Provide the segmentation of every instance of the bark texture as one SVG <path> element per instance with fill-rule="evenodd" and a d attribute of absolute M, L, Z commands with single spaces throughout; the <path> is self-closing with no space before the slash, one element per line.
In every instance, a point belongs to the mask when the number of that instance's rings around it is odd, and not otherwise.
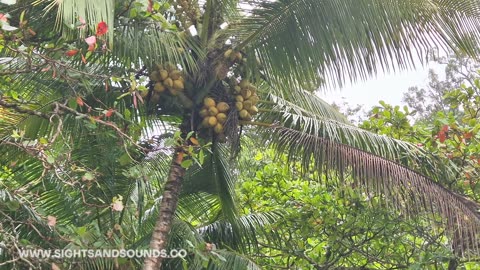
<path fill-rule="evenodd" d="M 159 215 L 151 238 L 150 247 L 151 250 L 160 250 L 165 249 L 169 233 L 170 232 L 174 214 L 177 207 L 178 199 L 181 188 L 183 178 L 186 170 L 180 165 L 183 157 L 183 153 L 181 149 L 177 149 L 174 155 L 165 187 L 159 210 Z M 144 263 L 143 270 L 156 270 L 161 269 L 163 258 L 161 257 L 146 257 Z"/>

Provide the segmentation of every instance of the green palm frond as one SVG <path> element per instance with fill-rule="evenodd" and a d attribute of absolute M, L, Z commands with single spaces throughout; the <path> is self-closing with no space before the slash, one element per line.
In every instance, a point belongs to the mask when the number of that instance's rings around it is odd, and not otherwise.
<path fill-rule="evenodd" d="M 375 134 L 357 127 L 350 123 L 330 105 L 311 93 L 303 92 L 302 94 L 298 93 L 286 98 L 282 98 L 272 94 L 268 95 L 268 100 L 274 103 L 270 107 L 268 102 L 261 107 L 266 109 L 260 114 L 259 121 L 267 123 L 281 123 L 282 126 L 302 131 L 304 133 L 323 138 L 338 143 L 347 145 L 382 157 L 399 163 L 426 174 L 439 181 L 452 178 L 455 173 L 452 168 L 448 168 L 441 162 L 439 158 L 434 156 L 430 153 L 410 143 L 388 137 Z M 309 160 L 305 160 L 305 167 L 308 167 Z"/>
<path fill-rule="evenodd" d="M 314 89 L 326 80 L 332 84 L 337 83 L 341 85 L 347 80 L 353 81 L 365 78 L 382 70 L 386 71 L 412 67 L 416 58 L 424 59 L 431 49 L 437 47 L 465 51 L 473 55 L 475 51 L 480 21 L 480 11 L 478 2 L 469 0 L 455 1 L 425 1 L 421 0 L 403 1 L 380 1 L 374 0 L 354 1 L 338 0 L 326 1 L 304 0 L 281 0 L 279 1 L 245 1 L 256 8 L 245 11 L 252 14 L 231 22 L 229 33 L 236 38 L 232 40 L 239 49 L 252 47 L 262 66 L 266 77 L 277 85 L 286 85 L 290 88 Z"/>
<path fill-rule="evenodd" d="M 434 228 L 438 222 L 446 226 L 450 233 L 460 235 L 464 243 L 459 247 L 462 254 L 468 256 L 470 251 L 479 252 L 480 221 L 479 206 L 472 202 L 466 204 L 468 200 L 436 183 L 431 179 L 397 163 L 359 149 L 330 140 L 292 129 L 278 126 L 268 130 L 270 139 L 279 151 L 289 153 L 289 157 L 294 159 L 300 157 L 307 168 L 316 169 L 320 174 L 324 173 L 328 175 L 333 171 L 341 182 L 349 176 L 354 180 L 358 188 L 364 190 L 369 197 L 375 194 L 381 194 L 389 206 L 401 212 L 405 217 L 417 215 L 425 211 L 432 214 L 436 221 L 431 223 Z M 438 213 L 439 217 L 435 217 Z"/>
<path fill-rule="evenodd" d="M 196 39 L 183 33 L 172 31 L 168 31 L 162 30 L 160 25 L 156 22 L 142 21 L 133 21 L 127 24 L 121 24 L 115 32 L 115 45 L 113 52 L 116 61 L 120 61 L 127 66 L 133 65 L 137 67 L 144 65 L 160 64 L 167 62 L 175 63 L 181 65 L 190 72 L 194 72 L 198 70 L 198 64 L 196 59 L 201 59 L 205 57 L 205 53 L 201 49 Z M 194 59 L 193 55 L 198 57 Z"/>
<path fill-rule="evenodd" d="M 274 231 L 267 231 L 265 228 L 283 218 L 282 211 L 271 211 L 273 212 L 258 213 L 242 216 L 233 224 L 224 220 L 219 220 L 207 225 L 197 228 L 197 230 L 207 242 L 215 243 L 220 248 L 232 248 L 243 252 L 247 254 L 256 251 L 258 247 L 258 241 L 260 238 L 274 241 L 279 239 Z"/>
<path fill-rule="evenodd" d="M 91 34 L 95 33 L 97 24 L 101 22 L 106 22 L 108 26 L 114 26 L 115 6 L 115 0 L 104 0 L 100 1 L 90 0 L 65 0 L 61 1 L 49 0 L 36 0 L 31 2 L 35 5 L 40 5 L 44 6 L 44 13 L 56 12 L 56 27 L 66 33 L 72 32 L 76 30 L 76 25 L 80 22 L 80 18 L 84 19 L 88 30 L 89 28 Z M 113 44 L 113 31 L 109 31 L 107 34 L 109 38 L 109 44 L 111 48 Z M 85 36 L 85 32 L 80 34 Z"/>
<path fill-rule="evenodd" d="M 209 153 L 205 159 L 205 161 L 201 168 L 192 168 L 187 174 L 183 187 L 182 194 L 186 195 L 199 192 L 203 192 L 214 195 L 218 198 L 219 208 L 212 208 L 220 210 L 217 214 L 226 220 L 232 221 L 237 219 L 238 214 L 236 211 L 235 192 L 234 188 L 235 186 L 236 178 L 232 170 L 231 163 L 228 159 L 229 155 L 228 150 L 224 145 L 214 143 L 212 147 L 212 153 Z"/>

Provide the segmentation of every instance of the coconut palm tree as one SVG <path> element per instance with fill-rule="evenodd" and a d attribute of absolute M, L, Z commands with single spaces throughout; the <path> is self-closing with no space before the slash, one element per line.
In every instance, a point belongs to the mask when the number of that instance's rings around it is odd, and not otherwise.
<path fill-rule="evenodd" d="M 435 157 L 411 144 L 372 134 L 357 128 L 315 95 L 314 90 L 366 78 L 381 70 L 389 71 L 412 67 L 417 58 L 423 59 L 432 48 L 446 48 L 476 56 L 480 8 L 478 1 L 400 1 L 292 0 L 270 1 L 141 1 L 39 0 L 20 1 L 12 6 L 3 6 L 12 16 L 4 22 L 2 56 L 4 68 L 2 86 L 11 90 L 2 90 L 2 144 L 5 148 L 2 160 L 28 162 L 30 175 L 19 169 L 12 174 L 22 178 L 24 190 L 62 191 L 45 197 L 41 202 L 52 209 L 62 209 L 54 216 L 65 214 L 64 220 L 79 219 L 78 214 L 64 208 L 76 202 L 84 206 L 77 213 L 109 206 L 122 213 L 118 220 L 112 213 L 95 213 L 99 226 L 108 216 L 110 225 L 123 221 L 127 201 L 137 201 L 139 220 L 145 219 L 145 190 L 159 202 L 148 215 L 157 214 L 156 226 L 143 228 L 151 231 L 150 248 L 159 250 L 167 247 L 180 198 L 185 197 L 183 212 L 194 206 L 191 216 L 205 211 L 213 221 L 226 220 L 234 230 L 244 231 L 234 206 L 232 177 L 228 176 L 227 154 L 237 154 L 241 149 L 240 138 L 243 133 L 252 132 L 258 140 L 276 147 L 279 152 L 287 152 L 292 162 L 299 161 L 305 171 L 315 170 L 322 180 L 334 173 L 340 181 L 347 174 L 352 175 L 358 186 L 369 193 L 382 193 L 388 205 L 408 216 L 433 213 L 432 225 L 441 219 L 450 232 L 459 255 L 478 251 L 478 231 L 480 219 L 475 203 L 443 187 L 441 182 L 452 180 L 451 168 L 442 167 Z M 134 165 L 149 163 L 168 154 L 170 158 L 144 175 Z M 34 215 L 39 221 L 44 217 L 12 194 L 6 194 L 9 200 L 21 202 L 25 215 Z M 162 258 L 146 257 L 143 269 L 156 269 L 162 264 Z M 157 179 L 154 185 L 145 179 Z"/>

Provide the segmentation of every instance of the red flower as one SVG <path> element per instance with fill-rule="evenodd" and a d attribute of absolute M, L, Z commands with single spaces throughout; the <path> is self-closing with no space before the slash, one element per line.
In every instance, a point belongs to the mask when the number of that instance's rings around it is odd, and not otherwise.
<path fill-rule="evenodd" d="M 108 27 L 106 23 L 102 21 L 103 22 L 98 23 L 96 33 L 97 36 L 101 36 L 107 33 L 108 29 Z"/>
<path fill-rule="evenodd" d="M 70 57 L 75 55 L 80 51 L 77 49 L 72 49 L 68 51 L 65 53 L 65 55 Z"/>

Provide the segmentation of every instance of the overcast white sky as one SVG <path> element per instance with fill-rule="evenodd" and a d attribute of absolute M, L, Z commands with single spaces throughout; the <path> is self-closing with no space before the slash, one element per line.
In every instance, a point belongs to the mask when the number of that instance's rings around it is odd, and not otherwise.
<path fill-rule="evenodd" d="M 412 86 L 425 86 L 428 82 L 428 73 L 429 69 L 434 69 L 442 78 L 445 66 L 431 61 L 429 64 L 423 67 L 419 64 L 416 70 L 411 70 L 393 73 L 379 73 L 377 76 L 366 81 L 359 81 L 353 84 L 347 83 L 343 89 L 325 90 L 327 91 L 318 95 L 329 103 L 334 103 L 341 104 L 345 101 L 352 105 L 363 104 L 365 109 L 370 109 L 372 106 L 377 105 L 379 100 L 383 100 L 388 103 L 394 105 L 401 105 L 403 94 Z"/>

